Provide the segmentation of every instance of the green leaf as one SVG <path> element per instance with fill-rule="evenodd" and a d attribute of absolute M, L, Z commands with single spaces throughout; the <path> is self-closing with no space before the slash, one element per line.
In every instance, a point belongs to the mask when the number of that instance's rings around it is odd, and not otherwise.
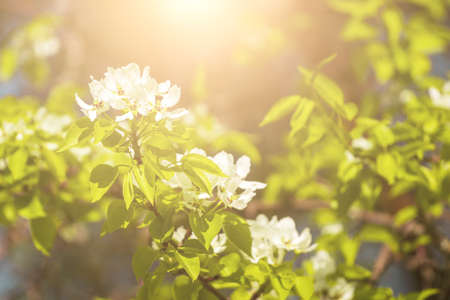
<path fill-rule="evenodd" d="M 139 167 L 134 167 L 133 170 L 133 174 L 139 187 L 146 197 L 149 202 L 153 205 L 154 205 L 154 189 L 149 183 L 145 175 L 144 169 L 142 165 Z"/>
<path fill-rule="evenodd" d="M 376 166 L 377 172 L 387 180 L 389 184 L 395 183 L 394 182 L 395 178 L 396 178 L 398 165 L 397 165 L 396 161 L 393 156 L 389 153 L 382 153 L 378 155 L 376 162 Z"/>
<path fill-rule="evenodd" d="M 56 229 L 56 225 L 52 218 L 48 217 L 43 217 L 45 218 L 40 218 L 34 219 L 30 221 L 30 226 L 32 238 L 34 244 L 36 248 L 44 254 L 44 255 L 49 256 L 51 249 L 53 246 L 54 240 L 56 236 L 57 231 Z"/>
<path fill-rule="evenodd" d="M 184 156 L 183 157 L 181 162 L 186 163 L 195 168 L 198 168 L 203 170 L 209 173 L 217 175 L 224 177 L 226 177 L 226 176 L 218 166 L 210 159 L 209 158 L 199 154 L 191 153 Z"/>
<path fill-rule="evenodd" d="M 332 54 L 320 61 L 316 68 L 318 70 L 322 69 L 323 67 L 333 61 L 337 56 L 337 55 L 338 54 L 334 53 Z"/>
<path fill-rule="evenodd" d="M 305 78 L 305 81 L 312 86 L 317 93 L 323 100 L 340 114 L 347 118 L 344 106 L 344 96 L 342 91 L 337 84 L 325 76 L 319 73 L 315 73 L 303 67 L 299 67 L 299 70 Z"/>
<path fill-rule="evenodd" d="M 411 205 L 403 208 L 396 213 L 394 220 L 394 226 L 400 226 L 414 219 L 417 215 L 417 207 Z"/>
<path fill-rule="evenodd" d="M 101 141 L 104 147 L 113 147 L 117 145 L 122 139 L 122 135 L 118 132 L 115 129 L 113 132 L 102 139 Z"/>
<path fill-rule="evenodd" d="M 193 183 L 198 187 L 204 192 L 211 194 L 212 192 L 212 186 L 209 180 L 202 171 L 199 170 L 194 168 L 189 164 L 184 164 L 183 168 L 185 173 L 186 173 Z"/>
<path fill-rule="evenodd" d="M 245 253 L 250 256 L 252 256 L 251 250 L 252 246 L 252 239 L 249 227 L 245 220 L 236 215 L 232 213 L 225 213 L 225 220 L 223 229 L 228 239 L 232 244 Z"/>
<path fill-rule="evenodd" d="M 9 80 L 13 75 L 17 68 L 18 62 L 18 55 L 17 51 L 11 48 L 4 48 L 0 53 L 0 79 L 3 80 Z"/>
<path fill-rule="evenodd" d="M 290 290 L 295 284 L 296 280 L 296 274 L 290 269 L 284 269 L 278 271 L 278 276 L 280 279 L 281 283 L 283 287 Z"/>
<path fill-rule="evenodd" d="M 244 287 L 240 287 L 233 291 L 233 292 L 230 299 L 233 300 L 249 300 L 251 299 L 251 295 L 248 290 Z"/>
<path fill-rule="evenodd" d="M 360 242 L 359 240 L 354 238 L 350 238 L 347 236 L 342 236 L 341 238 L 340 245 L 340 249 L 345 259 L 346 264 L 350 266 L 354 264 L 357 255 L 360 247 Z"/>
<path fill-rule="evenodd" d="M 200 260 L 198 256 L 187 256 L 182 254 L 177 251 L 175 253 L 175 258 L 184 269 L 194 282 L 197 279 L 200 273 Z"/>
<path fill-rule="evenodd" d="M 64 158 L 54 152 L 49 150 L 45 148 L 43 148 L 42 153 L 44 158 L 47 162 L 49 168 L 56 177 L 60 183 L 66 180 L 66 173 L 67 167 Z"/>
<path fill-rule="evenodd" d="M 421 291 L 418 296 L 417 300 L 424 300 L 429 298 L 430 296 L 439 294 L 439 289 L 426 289 L 422 291 Z"/>
<path fill-rule="evenodd" d="M 290 291 L 290 289 L 284 287 L 281 283 L 277 276 L 275 274 L 271 274 L 270 279 L 272 286 L 277 293 L 278 294 L 278 298 L 276 299 L 282 300 L 286 299 L 289 295 Z"/>
<path fill-rule="evenodd" d="M 240 255 L 236 253 L 230 253 L 219 260 L 220 265 L 221 265 L 220 275 L 223 277 L 228 277 L 230 276 L 239 270 L 240 264 Z"/>
<path fill-rule="evenodd" d="M 379 226 L 371 225 L 366 225 L 359 234 L 358 238 L 363 241 L 374 242 L 378 242 L 386 244 L 390 247 L 393 252 L 398 252 L 399 248 L 399 244 L 397 240 L 396 236 L 387 229 Z"/>
<path fill-rule="evenodd" d="M 391 129 L 386 125 L 384 124 L 380 124 L 373 128 L 372 132 L 374 135 L 377 141 L 381 146 L 385 148 L 388 146 L 392 145 L 395 141 L 395 137 Z"/>
<path fill-rule="evenodd" d="M 259 284 L 263 284 L 265 282 L 267 275 L 261 268 L 259 264 L 255 265 L 256 264 L 251 264 L 246 266 L 244 272 L 244 276 L 250 280 L 251 281 L 255 281 L 259 283 Z"/>
<path fill-rule="evenodd" d="M 294 95 L 286 97 L 285 97 L 277 101 L 270 109 L 263 120 L 259 125 L 259 126 L 263 126 L 276 121 L 280 119 L 286 115 L 293 110 L 296 105 L 300 103 L 300 96 L 298 95 Z"/>
<path fill-rule="evenodd" d="M 370 271 L 363 267 L 358 265 L 354 265 L 352 266 L 345 266 L 343 269 L 343 274 L 347 279 L 354 280 L 359 280 L 369 278 L 371 275 L 371 271 Z"/>
<path fill-rule="evenodd" d="M 129 172 L 124 175 L 123 182 L 123 195 L 126 209 L 128 210 L 134 198 L 134 190 L 133 186 L 132 173 Z"/>
<path fill-rule="evenodd" d="M 28 153 L 24 148 L 20 148 L 14 152 L 8 159 L 8 166 L 14 179 L 17 180 L 23 177 L 26 173 L 26 168 L 28 157 Z"/>
<path fill-rule="evenodd" d="M 223 215 L 219 214 L 208 215 L 201 217 L 196 214 L 189 214 L 189 223 L 192 230 L 199 239 L 204 245 L 206 249 L 209 249 L 211 242 L 214 238 L 221 231 L 224 220 Z"/>
<path fill-rule="evenodd" d="M 171 219 L 172 212 L 166 213 L 168 214 L 164 217 L 160 215 L 157 216 L 152 213 L 151 212 L 152 218 L 152 219 L 149 226 L 149 231 L 152 238 L 161 243 L 167 240 L 171 237 L 174 230 L 174 227 L 172 221 L 172 217 Z"/>
<path fill-rule="evenodd" d="M 385 9 L 382 14 L 382 18 L 384 22 L 388 32 L 389 40 L 392 44 L 396 44 L 399 42 L 400 34 L 402 33 L 403 23 L 403 19 L 401 14 L 398 10 L 392 9 Z"/>
<path fill-rule="evenodd" d="M 291 118 L 290 123 L 291 129 L 290 133 L 290 137 L 293 137 L 297 133 L 304 127 L 310 116 L 315 106 L 314 102 L 311 100 L 304 98 L 303 97 L 295 112 Z"/>
<path fill-rule="evenodd" d="M 184 275 L 181 275 L 176 277 L 173 283 L 172 287 L 172 291 L 173 299 L 176 300 L 192 300 L 199 299 L 198 295 L 199 291 L 199 287 L 200 287 L 198 283 L 192 283 L 188 276 Z"/>
<path fill-rule="evenodd" d="M 107 215 L 105 222 L 104 222 L 101 234 L 102 236 L 108 233 L 111 233 L 117 230 L 123 228 L 121 229 L 127 228 L 133 215 L 133 210 L 126 210 L 125 205 L 123 201 L 116 200 L 111 202 L 108 208 Z"/>
<path fill-rule="evenodd" d="M 84 128 L 83 128 L 79 126 L 77 121 L 77 123 L 72 124 L 70 128 L 68 130 L 65 137 L 65 141 L 62 147 L 57 150 L 57 152 L 62 152 L 67 150 L 74 146 L 75 146 L 79 143 L 79 139 L 82 133 L 88 129 Z"/>
<path fill-rule="evenodd" d="M 118 168 L 105 164 L 100 164 L 95 167 L 91 172 L 90 177 L 90 182 L 92 202 L 95 202 L 101 199 L 103 196 L 109 189 L 112 185 L 116 179 L 118 175 Z"/>
<path fill-rule="evenodd" d="M 41 218 L 46 216 L 46 213 L 44 208 L 42 204 L 37 195 L 35 195 L 28 204 L 28 205 L 24 207 L 19 209 L 19 215 L 25 218 L 30 220 L 31 219 Z"/>
<path fill-rule="evenodd" d="M 132 265 L 133 271 L 137 281 L 145 277 L 145 276 L 154 262 L 158 257 L 157 252 L 148 246 L 144 246 L 137 249 L 132 258 Z"/>
<path fill-rule="evenodd" d="M 314 293 L 314 284 L 313 279 L 312 277 L 304 276 L 297 276 L 296 279 L 295 284 L 295 288 L 297 292 L 297 293 L 303 300 L 307 300 L 311 299 L 311 298 Z"/>

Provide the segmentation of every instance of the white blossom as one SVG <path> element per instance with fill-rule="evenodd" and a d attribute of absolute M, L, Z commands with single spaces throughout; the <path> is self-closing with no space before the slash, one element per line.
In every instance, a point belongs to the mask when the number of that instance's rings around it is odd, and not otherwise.
<path fill-rule="evenodd" d="M 429 90 L 429 94 L 431 99 L 434 106 L 443 108 L 448 109 L 450 109 L 450 81 L 446 82 L 442 90 L 442 94 L 436 87 L 431 87 Z"/>
<path fill-rule="evenodd" d="M 336 235 L 342 232 L 343 230 L 343 225 L 340 223 L 332 223 L 334 224 L 329 224 L 323 227 L 321 231 L 321 232 L 324 236 L 325 234 L 332 235 Z"/>
<path fill-rule="evenodd" d="M 226 249 L 226 244 L 227 238 L 225 234 L 223 233 L 219 233 L 219 234 L 215 236 L 211 242 L 211 245 L 213 250 L 215 254 L 218 254 L 222 252 Z"/>
<path fill-rule="evenodd" d="M 330 289 L 328 293 L 331 299 L 336 300 L 349 300 L 353 299 L 355 289 L 355 285 L 347 282 L 344 278 L 338 278 L 336 282 Z"/>
<path fill-rule="evenodd" d="M 90 93 L 93 99 L 93 104 L 88 104 L 76 95 L 76 100 L 82 111 L 91 121 L 95 120 L 100 113 L 113 109 L 121 113 L 116 119 L 117 122 L 131 120 L 138 115 L 147 116 L 153 111 L 156 112 L 155 120 L 159 121 L 166 118 L 171 119 L 177 119 L 187 114 L 187 110 L 183 109 L 177 109 L 173 111 L 167 111 L 178 103 L 181 95 L 181 89 L 176 85 L 171 85 L 170 81 L 166 81 L 158 84 L 156 80 L 150 76 L 150 67 L 145 67 L 142 72 L 137 64 L 132 63 L 125 66 L 117 68 L 107 68 L 103 78 L 99 80 L 92 78 L 89 87 Z"/>
<path fill-rule="evenodd" d="M 179 244 L 182 244 L 183 240 L 184 240 L 187 233 L 187 231 L 185 227 L 183 226 L 179 226 L 174 232 L 172 236 L 172 239 Z"/>
<path fill-rule="evenodd" d="M 352 140 L 352 147 L 358 149 L 366 151 L 372 149 L 373 145 L 371 141 L 363 137 L 362 137 Z"/>
<path fill-rule="evenodd" d="M 56 135 L 62 133 L 64 128 L 70 124 L 72 120 L 68 115 L 64 115 L 60 116 L 53 114 L 49 113 L 45 108 L 40 108 L 37 112 L 35 116 L 35 120 L 38 124 L 37 128 L 51 135 Z"/>
<path fill-rule="evenodd" d="M 77 161 L 81 161 L 92 152 L 91 148 L 89 147 L 72 147 L 68 150 L 79 160 Z"/>
<path fill-rule="evenodd" d="M 245 156 L 246 155 L 240 157 L 234 165 L 234 159 L 232 155 L 223 151 L 214 156 L 213 160 L 227 177 L 214 176 L 210 179 L 213 186 L 218 188 L 218 198 L 228 207 L 232 207 L 240 210 L 244 209 L 256 194 L 256 190 L 265 188 L 266 184 L 254 181 L 244 181 L 250 170 L 251 163 L 249 157 Z M 244 190 L 239 194 L 238 189 Z"/>
<path fill-rule="evenodd" d="M 244 209 L 256 194 L 256 190 L 264 188 L 266 184 L 260 182 L 243 180 L 249 174 L 251 164 L 250 159 L 246 156 L 242 156 L 234 165 L 234 159 L 232 155 L 222 151 L 213 157 L 207 156 L 204 150 L 195 148 L 184 154 L 177 154 L 176 160 L 175 164 L 165 161 L 160 163 L 166 167 L 172 167 L 176 165 L 180 165 L 183 156 L 192 153 L 198 154 L 206 157 L 218 165 L 226 177 L 209 174 L 205 174 L 212 185 L 212 190 L 216 191 L 216 195 L 211 196 L 203 192 L 199 192 L 185 172 L 175 172 L 173 176 L 168 180 L 164 182 L 172 188 L 181 188 L 183 192 L 183 197 L 185 205 L 194 207 L 194 203 L 206 205 L 211 204 L 215 201 L 216 196 L 226 207 L 232 207 L 236 209 Z"/>
<path fill-rule="evenodd" d="M 261 259 L 266 258 L 269 264 L 276 264 L 281 263 L 284 257 L 285 251 L 294 251 L 298 253 L 303 253 L 311 251 L 315 248 L 316 245 L 311 245 L 312 239 L 309 228 L 306 228 L 299 234 L 296 228 L 295 223 L 290 217 L 286 217 L 279 220 L 275 215 L 269 220 L 266 215 L 259 214 L 255 220 L 247 220 L 249 225 L 253 242 L 252 245 L 252 261 L 256 262 Z"/>
<path fill-rule="evenodd" d="M 326 250 L 319 250 L 311 259 L 312 265 L 314 270 L 315 282 L 315 286 L 317 290 L 325 289 L 326 285 L 326 277 L 331 274 L 333 274 L 336 270 L 336 265 L 333 259 Z"/>
<path fill-rule="evenodd" d="M 344 153 L 347 161 L 351 163 L 358 162 L 360 161 L 358 157 L 357 159 L 350 151 L 346 150 Z"/>
<path fill-rule="evenodd" d="M 60 47 L 60 43 L 59 39 L 55 36 L 51 36 L 45 39 L 34 40 L 33 45 L 33 49 L 34 53 L 37 57 L 46 58 L 54 55 L 59 51 Z"/>

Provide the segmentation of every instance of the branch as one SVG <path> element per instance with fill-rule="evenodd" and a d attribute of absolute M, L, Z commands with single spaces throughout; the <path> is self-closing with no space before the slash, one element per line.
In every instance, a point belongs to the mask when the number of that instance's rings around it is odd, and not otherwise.
<path fill-rule="evenodd" d="M 385 245 L 383 245 L 378 254 L 378 256 L 374 264 L 370 281 L 373 283 L 377 282 L 378 280 L 387 268 L 392 260 L 393 258 L 393 254 L 389 247 Z"/>
<path fill-rule="evenodd" d="M 206 278 L 199 276 L 198 278 L 202 285 L 213 294 L 220 300 L 227 300 L 227 298 L 223 295 L 215 288 L 210 284 L 210 281 L 214 280 L 216 278 Z"/>
<path fill-rule="evenodd" d="M 251 296 L 250 300 L 255 300 L 259 298 L 261 296 L 268 284 L 268 281 L 265 282 L 265 283 L 261 285 L 255 293 Z"/>

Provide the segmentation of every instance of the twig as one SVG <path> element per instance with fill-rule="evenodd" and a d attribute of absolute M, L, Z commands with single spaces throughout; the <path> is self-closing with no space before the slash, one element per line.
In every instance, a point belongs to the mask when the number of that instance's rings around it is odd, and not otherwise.
<path fill-rule="evenodd" d="M 251 300 L 255 300 L 259 298 L 262 294 L 264 291 L 264 290 L 268 284 L 268 281 L 265 282 L 265 283 L 261 285 L 258 289 L 252 296 L 250 299 Z"/>
<path fill-rule="evenodd" d="M 215 288 L 210 284 L 210 281 L 214 280 L 214 278 L 206 278 L 199 276 L 198 278 L 202 285 L 219 299 L 222 300 L 227 300 L 227 298 L 223 295 Z"/>
<path fill-rule="evenodd" d="M 378 256 L 374 264 L 370 281 L 373 283 L 377 282 L 388 266 L 392 260 L 393 256 L 393 254 L 389 247 L 385 245 L 383 245 L 379 252 Z"/>

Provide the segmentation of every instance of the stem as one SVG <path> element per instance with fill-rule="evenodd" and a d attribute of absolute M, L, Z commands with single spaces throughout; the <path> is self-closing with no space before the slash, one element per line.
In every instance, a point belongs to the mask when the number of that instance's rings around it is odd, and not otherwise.
<path fill-rule="evenodd" d="M 250 299 L 251 300 L 255 300 L 259 298 L 259 296 L 261 296 L 264 291 L 264 290 L 268 284 L 268 281 L 265 282 L 265 283 L 261 285 L 258 289 L 252 296 Z"/>
<path fill-rule="evenodd" d="M 138 165 L 142 164 L 142 154 L 138 143 L 139 137 L 137 133 L 137 124 L 135 120 L 133 120 L 131 124 L 131 144 L 132 148 L 134 151 L 134 159 L 137 161 Z"/>
<path fill-rule="evenodd" d="M 215 288 L 209 283 L 212 280 L 210 279 L 201 277 L 201 276 L 198 277 L 199 281 L 201 282 L 205 289 L 209 290 L 211 293 L 215 295 L 218 299 L 223 300 L 227 300 L 227 298 L 223 295 Z"/>

